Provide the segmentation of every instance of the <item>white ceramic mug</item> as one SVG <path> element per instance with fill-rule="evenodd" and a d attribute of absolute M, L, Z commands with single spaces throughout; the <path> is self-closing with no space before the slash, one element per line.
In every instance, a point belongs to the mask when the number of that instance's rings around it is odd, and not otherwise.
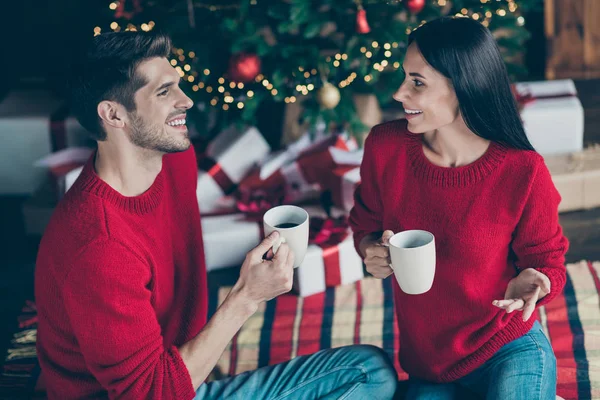
<path fill-rule="evenodd" d="M 391 265 L 398 283 L 403 292 L 410 294 L 421 294 L 430 290 L 433 284 L 435 274 L 436 260 L 435 242 L 434 235 L 429 232 L 421 230 L 409 230 L 395 234 L 389 241 L 389 249 L 391 261 Z"/>
<path fill-rule="evenodd" d="M 290 205 L 283 205 L 271 209 L 264 214 L 263 219 L 265 237 L 274 231 L 278 231 L 280 235 L 278 240 L 273 247 L 273 252 L 276 253 L 281 243 L 287 243 L 294 255 L 294 269 L 301 265 L 307 251 L 309 236 L 309 215 L 305 210 L 299 207 Z"/>

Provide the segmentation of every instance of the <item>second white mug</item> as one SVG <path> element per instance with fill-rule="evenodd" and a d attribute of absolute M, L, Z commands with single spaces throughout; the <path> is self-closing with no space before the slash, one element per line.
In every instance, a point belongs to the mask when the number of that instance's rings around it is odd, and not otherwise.
<path fill-rule="evenodd" d="M 389 249 L 391 261 L 391 266 L 397 281 L 403 292 L 414 295 L 424 293 L 430 290 L 433 284 L 435 274 L 436 262 L 435 239 L 432 233 L 422 230 L 410 230 L 396 233 L 389 241 Z"/>

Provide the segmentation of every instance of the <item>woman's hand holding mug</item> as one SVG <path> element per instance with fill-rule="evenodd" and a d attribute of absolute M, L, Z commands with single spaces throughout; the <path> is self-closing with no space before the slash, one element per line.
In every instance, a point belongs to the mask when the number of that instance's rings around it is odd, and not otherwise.
<path fill-rule="evenodd" d="M 389 251 L 389 239 L 395 234 L 390 230 L 386 230 L 380 237 L 369 235 L 365 236 L 361 242 L 359 247 L 363 256 L 367 271 L 375 277 L 380 279 L 384 279 L 391 275 L 394 272 L 390 266 L 391 262 Z"/>

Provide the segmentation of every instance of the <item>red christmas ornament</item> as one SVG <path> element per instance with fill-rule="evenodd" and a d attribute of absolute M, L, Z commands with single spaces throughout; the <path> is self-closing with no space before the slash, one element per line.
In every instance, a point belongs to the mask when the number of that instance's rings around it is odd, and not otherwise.
<path fill-rule="evenodd" d="M 125 18 L 129 20 L 137 14 L 143 11 L 141 4 L 141 0 L 132 0 L 132 8 L 126 12 L 125 7 L 128 0 L 121 0 L 117 2 L 117 7 L 115 11 L 115 18 Z"/>
<path fill-rule="evenodd" d="M 366 10 L 365 10 L 359 5 L 356 18 L 356 29 L 357 33 L 361 34 L 365 34 L 370 32 L 370 27 L 369 27 L 366 15 Z"/>
<path fill-rule="evenodd" d="M 231 80 L 245 83 L 251 81 L 259 74 L 261 65 L 261 60 L 256 54 L 246 53 L 238 53 L 232 57 L 230 61 L 229 74 Z"/>
<path fill-rule="evenodd" d="M 416 14 L 422 11 L 425 6 L 425 0 L 406 0 L 406 5 L 408 9 L 411 13 Z"/>

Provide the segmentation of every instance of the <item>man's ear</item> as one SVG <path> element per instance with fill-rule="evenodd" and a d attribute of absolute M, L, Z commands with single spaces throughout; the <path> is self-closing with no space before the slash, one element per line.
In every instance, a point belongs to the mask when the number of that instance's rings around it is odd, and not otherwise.
<path fill-rule="evenodd" d="M 125 124 L 124 117 L 125 117 L 125 113 L 122 106 L 112 101 L 106 101 L 106 100 L 99 103 L 97 107 L 97 111 L 99 116 L 106 125 L 116 128 L 123 128 Z"/>

